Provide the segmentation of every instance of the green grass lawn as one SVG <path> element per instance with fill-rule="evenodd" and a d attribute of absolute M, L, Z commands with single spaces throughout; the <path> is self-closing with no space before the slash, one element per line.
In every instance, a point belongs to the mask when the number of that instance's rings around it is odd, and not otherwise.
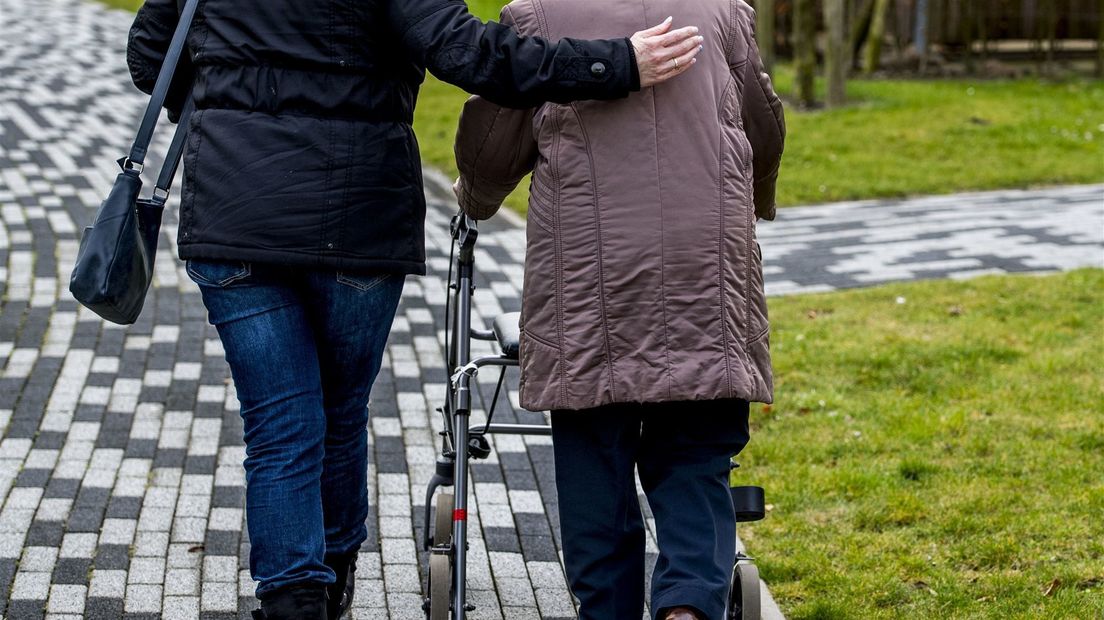
<path fill-rule="evenodd" d="M 1104 614 L 1104 282 L 1104 270 L 1085 270 L 1062 275 L 997 277 L 961 282 L 925 282 L 830 294 L 771 299 L 777 404 L 753 412 L 753 437 L 737 475 L 738 483 L 764 485 L 772 510 L 763 522 L 741 526 L 741 533 L 787 616 L 792 619 L 961 618 L 1103 618 Z"/>
<path fill-rule="evenodd" d="M 142 6 L 144 0 L 99 0 L 104 4 L 117 8 L 133 11 L 135 11 Z"/>
<path fill-rule="evenodd" d="M 787 108 L 789 138 L 779 185 L 779 200 L 785 205 L 836 200 L 946 193 L 958 191 L 1104 181 L 1104 80 L 1076 80 L 1059 83 L 1027 79 L 1012 81 L 954 80 L 853 80 L 847 92 L 856 103 L 845 109 L 805 112 Z M 787 96 L 792 90 L 793 74 L 784 67 L 777 75 L 778 90 Z"/>

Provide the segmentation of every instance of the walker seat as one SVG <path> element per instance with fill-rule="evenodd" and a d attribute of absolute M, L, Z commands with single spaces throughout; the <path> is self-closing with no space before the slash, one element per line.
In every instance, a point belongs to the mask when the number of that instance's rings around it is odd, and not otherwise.
<path fill-rule="evenodd" d="M 504 355 L 515 360 L 519 358 L 520 344 L 520 313 L 509 313 L 497 317 L 493 322 L 492 329 L 500 347 Z"/>

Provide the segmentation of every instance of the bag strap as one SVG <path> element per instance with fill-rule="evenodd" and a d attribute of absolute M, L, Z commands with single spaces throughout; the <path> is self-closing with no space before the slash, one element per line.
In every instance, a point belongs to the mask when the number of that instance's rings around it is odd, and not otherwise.
<path fill-rule="evenodd" d="M 153 192 L 153 202 L 159 205 L 164 205 L 168 200 L 170 188 L 177 172 L 182 156 L 187 136 L 190 118 L 194 110 L 194 102 L 190 96 L 186 102 L 181 114 L 172 142 L 169 148 Z"/>
<path fill-rule="evenodd" d="M 187 35 L 195 15 L 199 0 L 187 0 L 185 4 L 169 47 L 167 51 L 149 103 L 128 158 L 123 161 L 123 169 L 141 172 L 144 166 L 145 157 L 152 140 L 152 135 L 169 92 L 172 81 L 187 41 Z M 182 116 L 178 129 L 178 133 L 188 125 Z M 168 167 L 170 160 L 165 160 Z M 173 168 L 175 173 L 175 164 L 171 164 Z"/>

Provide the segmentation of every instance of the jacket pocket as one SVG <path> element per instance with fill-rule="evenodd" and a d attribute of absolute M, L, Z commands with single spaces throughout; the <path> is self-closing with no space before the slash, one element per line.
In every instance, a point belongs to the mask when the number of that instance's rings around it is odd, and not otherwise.
<path fill-rule="evenodd" d="M 562 350 L 542 338 L 536 337 L 528 331 L 522 331 L 520 358 L 522 370 L 520 386 L 522 407 L 531 411 L 567 408 L 564 387 Z"/>

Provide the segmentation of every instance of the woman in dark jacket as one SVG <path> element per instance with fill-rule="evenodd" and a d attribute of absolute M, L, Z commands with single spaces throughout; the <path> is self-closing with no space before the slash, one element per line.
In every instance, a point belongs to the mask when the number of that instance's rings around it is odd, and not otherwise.
<path fill-rule="evenodd" d="M 459 0 L 201 0 L 188 40 L 190 54 L 168 107 L 176 117 L 190 94 L 195 104 L 190 126 L 179 232 L 180 254 L 201 289 L 211 322 L 218 328 L 235 381 L 244 424 L 251 569 L 263 607 L 257 618 L 338 618 L 350 605 L 356 554 L 367 535 L 367 405 L 406 274 L 424 274 L 424 198 L 417 144 L 411 127 L 416 98 L 426 70 L 499 104 L 526 108 L 545 101 L 618 98 L 686 71 L 701 45 L 693 27 L 671 32 L 670 22 L 628 38 L 595 41 L 522 39 L 506 26 L 478 21 Z M 128 48 L 128 60 L 136 86 L 150 92 L 177 22 L 177 0 L 148 0 L 137 14 Z"/>

